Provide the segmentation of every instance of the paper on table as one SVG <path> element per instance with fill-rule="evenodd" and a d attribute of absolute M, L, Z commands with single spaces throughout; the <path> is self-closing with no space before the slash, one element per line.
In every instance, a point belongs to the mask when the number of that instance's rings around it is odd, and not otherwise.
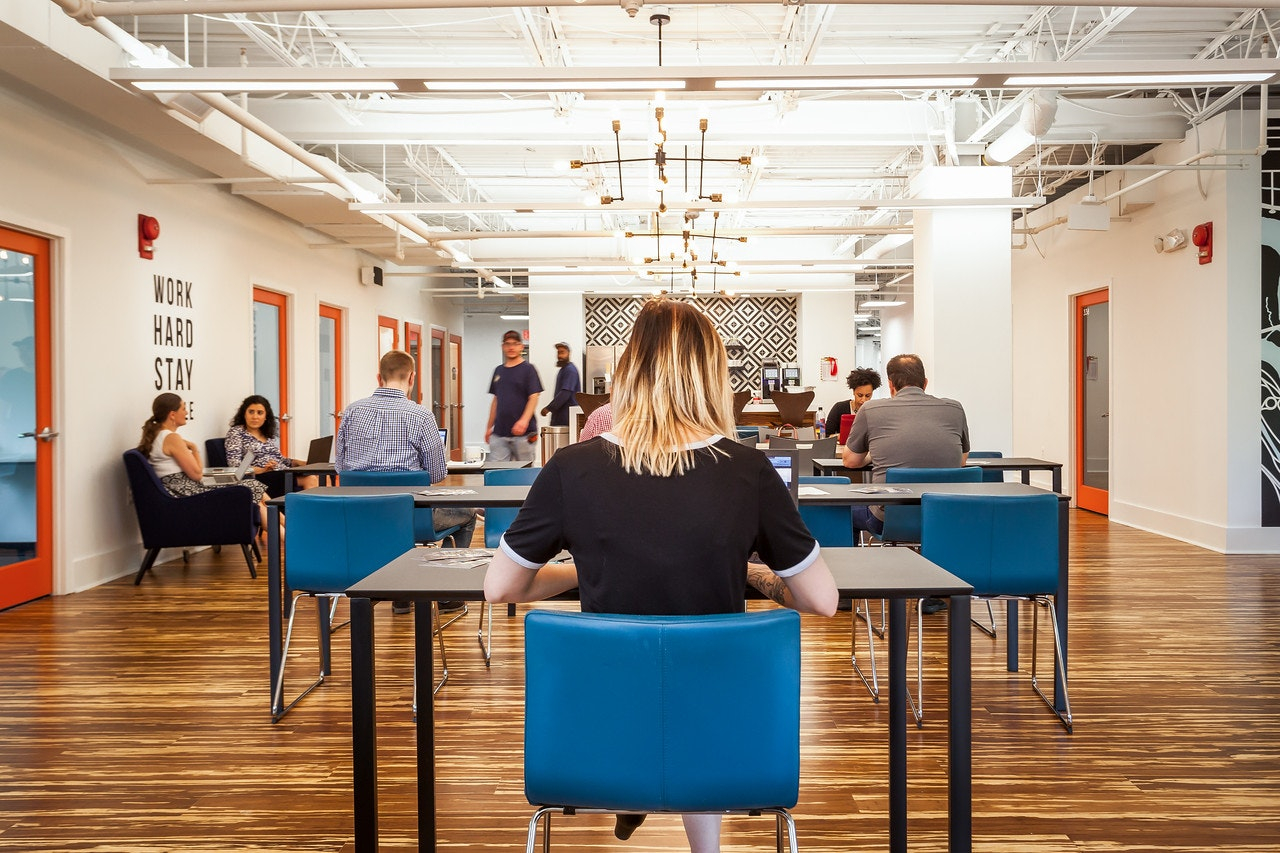
<path fill-rule="evenodd" d="M 811 485 L 801 485 L 798 489 L 798 494 L 804 496 L 819 496 L 829 494 L 825 490 Z"/>
<path fill-rule="evenodd" d="M 912 490 L 908 488 L 898 487 L 876 486 L 867 486 L 850 489 L 853 491 L 864 494 L 911 494 Z"/>
<path fill-rule="evenodd" d="M 422 549 L 421 563 L 435 566 L 457 568 L 472 568 L 487 565 L 492 558 L 494 552 L 483 549 L 432 549 Z"/>
<path fill-rule="evenodd" d="M 429 496 L 438 496 L 459 495 L 476 494 L 475 489 L 457 488 L 433 488 L 422 490 L 418 493 Z"/>

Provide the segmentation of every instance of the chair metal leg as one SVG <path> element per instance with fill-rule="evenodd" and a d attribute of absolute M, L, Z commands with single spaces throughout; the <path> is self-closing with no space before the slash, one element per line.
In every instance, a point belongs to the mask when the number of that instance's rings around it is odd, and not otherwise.
<path fill-rule="evenodd" d="M 989 624 L 984 624 L 977 619 L 971 616 L 971 623 L 989 636 L 993 638 L 997 637 L 997 629 L 995 621 L 993 604 L 991 599 L 984 599 L 988 612 Z"/>
<path fill-rule="evenodd" d="M 907 688 L 906 695 L 913 717 L 918 728 L 922 728 L 923 723 L 923 614 L 921 606 L 924 599 L 916 599 L 915 603 L 916 611 L 917 677 L 917 698 L 913 697 L 911 691 Z M 908 645 L 910 641 L 910 624 L 908 620 Z"/>
<path fill-rule="evenodd" d="M 1048 607 L 1054 642 L 1054 671 L 1061 667 L 1064 709 L 1061 713 L 1055 707 L 1053 700 L 1042 691 L 1037 682 L 1037 648 L 1039 607 L 1033 606 L 1033 642 L 1031 680 L 1033 689 L 1064 726 L 1069 733 L 1073 733 L 1073 724 L 1069 698 L 1067 673 L 1062 664 L 1063 658 L 1054 601 L 1049 596 L 1037 596 L 1032 599 L 1034 603 L 1043 605 Z"/>
<path fill-rule="evenodd" d="M 314 689 L 324 683 L 325 677 L 323 662 L 323 656 L 318 677 L 286 706 L 283 705 L 283 684 L 294 623 L 298 610 L 297 603 L 299 598 L 306 596 L 318 598 L 322 595 L 335 599 L 337 595 L 316 594 L 300 592 L 293 597 L 291 605 L 288 625 L 284 641 L 280 666 L 273 692 L 272 701 L 272 708 L 282 708 L 278 713 L 273 713 L 272 722 L 277 722 L 285 716 L 293 707 Z"/>
<path fill-rule="evenodd" d="M 477 639 L 480 646 L 486 667 L 490 667 L 491 657 L 491 651 L 492 613 L 493 607 L 485 600 L 481 604 L 480 619 L 477 629 Z"/>
<path fill-rule="evenodd" d="M 856 645 L 858 629 L 857 622 L 858 617 L 855 612 L 851 632 L 851 662 L 856 673 L 870 694 L 874 702 L 879 703 L 880 694 L 875 653 L 875 636 L 870 620 L 865 620 L 867 631 L 868 655 L 871 666 L 871 678 L 869 682 L 858 662 L 856 652 Z M 864 600 L 864 608 L 866 605 L 866 600 Z"/>
<path fill-rule="evenodd" d="M 885 632 L 887 605 L 884 599 L 880 599 L 881 610 L 880 619 L 880 623 L 878 627 L 873 625 L 870 620 L 870 611 L 867 599 L 862 599 L 862 607 L 855 610 L 855 616 L 867 622 L 869 627 L 874 631 L 876 636 L 882 639 L 885 637 Z"/>
<path fill-rule="evenodd" d="M 533 853 L 537 837 L 538 824 L 545 816 L 544 839 L 544 851 L 549 850 L 550 816 L 555 807 L 542 807 L 535 812 L 529 823 L 526 848 L 526 853 Z"/>

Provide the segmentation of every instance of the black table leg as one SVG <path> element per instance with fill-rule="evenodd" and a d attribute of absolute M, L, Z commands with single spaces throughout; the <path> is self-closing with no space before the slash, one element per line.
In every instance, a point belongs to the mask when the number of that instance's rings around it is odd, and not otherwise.
<path fill-rule="evenodd" d="M 431 602 L 419 600 L 415 604 L 415 674 L 417 746 L 416 753 L 418 797 L 418 850 L 422 853 L 436 853 L 436 810 L 434 780 L 434 712 L 433 632 L 432 617 L 434 608 Z"/>
<path fill-rule="evenodd" d="M 268 584 L 269 634 L 269 665 L 270 673 L 269 700 L 273 719 L 283 711 L 283 692 L 278 706 L 275 699 L 275 686 L 283 664 L 283 610 L 281 545 L 279 531 L 279 506 L 269 505 L 267 509 Z"/>
<path fill-rule="evenodd" d="M 888 703 L 889 733 L 889 850 L 893 853 L 907 853 L 907 834 L 906 683 L 907 632 L 906 625 L 906 599 L 894 598 L 888 602 L 888 632 L 889 680 Z"/>
<path fill-rule="evenodd" d="M 1019 613 L 1017 600 L 1008 600 L 1006 604 L 1006 647 L 1006 666 L 1008 672 L 1017 672 L 1019 668 Z"/>
<path fill-rule="evenodd" d="M 950 597 L 948 635 L 949 702 L 948 755 L 949 787 L 948 795 L 949 811 L 949 850 L 953 853 L 970 853 L 972 844 L 972 736 L 970 616 L 971 600 L 968 595 Z"/>
<path fill-rule="evenodd" d="M 353 791 L 355 847 L 357 853 L 377 853 L 378 843 L 376 717 L 376 680 L 374 650 L 373 600 L 361 598 L 350 598 L 351 627 Z"/>

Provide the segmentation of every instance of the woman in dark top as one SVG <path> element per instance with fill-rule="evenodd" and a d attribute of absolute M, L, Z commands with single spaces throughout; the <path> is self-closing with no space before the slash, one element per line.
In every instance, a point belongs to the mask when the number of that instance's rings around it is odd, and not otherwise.
<path fill-rule="evenodd" d="M 578 586 L 583 611 L 643 614 L 701 614 L 743 610 L 748 557 L 755 551 L 784 588 L 784 602 L 798 610 L 832 616 L 837 604 L 836 584 L 781 480 L 761 453 L 724 436 L 733 434 L 732 398 L 724 347 L 707 317 L 687 303 L 660 299 L 649 302 L 639 313 L 630 342 L 617 364 L 612 395 L 613 427 L 609 433 L 559 450 L 544 467 L 515 521 L 505 534 L 486 575 L 485 594 L 489 602 L 534 602 Z M 694 853 L 719 851 L 719 815 L 685 815 L 685 827 Z M 574 563 L 545 565 L 561 549 L 572 552 Z M 623 838 L 639 823 L 621 815 L 617 832 Z"/>
<path fill-rule="evenodd" d="M 839 435 L 842 415 L 856 414 L 863 404 L 872 398 L 874 391 L 881 386 L 881 378 L 877 370 L 866 368 L 856 368 L 847 376 L 847 384 L 853 394 L 852 399 L 839 401 L 831 406 L 826 422 L 828 435 Z"/>

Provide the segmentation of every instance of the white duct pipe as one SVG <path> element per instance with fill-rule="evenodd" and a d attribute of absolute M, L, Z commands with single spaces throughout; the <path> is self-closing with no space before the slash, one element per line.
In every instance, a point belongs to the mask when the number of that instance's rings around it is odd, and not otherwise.
<path fill-rule="evenodd" d="M 347 172 L 330 160 L 310 153 L 223 95 L 202 93 L 195 95 L 204 102 L 328 181 L 337 185 L 355 199 L 368 200 L 369 191 L 355 182 Z M 136 60 L 154 65 L 157 56 L 152 49 L 110 21 L 94 17 L 85 18 L 78 14 L 86 4 L 86 0 L 52 0 L 60 8 L 106 37 Z M 431 230 L 418 218 L 410 215 L 391 213 L 381 217 L 404 227 L 426 240 L 429 245 L 448 249 L 447 241 L 441 240 L 440 232 Z M 469 264 L 467 266 L 483 278 L 489 279 L 499 286 L 510 286 L 486 268 Z"/>
<path fill-rule="evenodd" d="M 182 0 L 54 0 L 78 20 L 85 22 L 104 16 L 140 16 L 267 12 L 317 12 L 363 10 L 463 9 L 529 6 L 529 0 L 205 0 L 201 3 Z M 1161 8 L 1207 8 L 1240 9 L 1239 0 L 1130 0 L 1125 6 Z M 540 0 L 538 6 L 620 6 L 619 0 Z M 919 0 L 830 0 L 829 5 L 895 5 L 912 6 L 925 5 Z M 961 6 L 1026 6 L 1025 0 L 961 0 L 950 5 Z M 667 7 L 721 4 L 724 0 L 685 0 L 677 3 L 664 3 Z M 1251 8 L 1280 8 L 1280 0 L 1261 0 L 1252 4 Z M 734 0 L 737 5 L 762 4 L 777 5 L 780 0 Z M 1079 0 L 1049 0 L 1047 6 L 1077 6 Z"/>

